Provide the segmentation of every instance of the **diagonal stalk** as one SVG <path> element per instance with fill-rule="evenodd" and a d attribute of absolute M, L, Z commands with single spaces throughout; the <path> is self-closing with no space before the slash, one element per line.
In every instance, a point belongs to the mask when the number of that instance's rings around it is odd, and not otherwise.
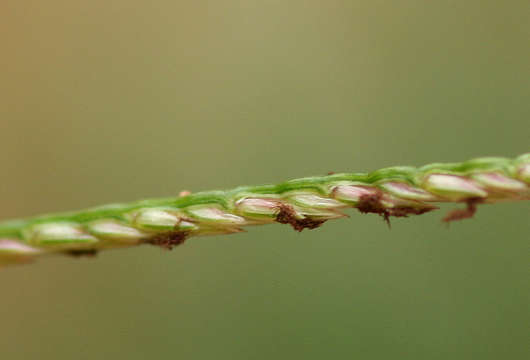
<path fill-rule="evenodd" d="M 0 264 L 27 262 L 39 256 L 48 254 L 93 255 L 99 250 L 145 244 L 151 244 L 170 249 L 192 236 L 228 234 L 242 231 L 242 226 L 275 223 L 289 224 L 297 231 L 319 227 L 326 221 L 346 216 L 342 211 L 348 208 L 357 208 L 360 212 L 380 214 L 389 224 L 389 218 L 421 214 L 437 209 L 434 203 L 443 202 L 466 203 L 466 208 L 451 211 L 443 220 L 447 222 L 467 218 L 473 215 L 478 204 L 526 200 L 530 200 L 530 152 L 513 159 L 492 157 L 475 159 L 459 163 L 435 163 L 418 168 L 401 166 L 382 169 L 369 173 L 347 173 L 297 179 L 276 185 L 246 186 L 226 191 L 214 191 L 191 194 L 183 193 L 177 197 L 145 200 L 126 204 L 114 204 L 75 212 L 47 215 L 27 219 L 13 220 L 0 223 Z"/>

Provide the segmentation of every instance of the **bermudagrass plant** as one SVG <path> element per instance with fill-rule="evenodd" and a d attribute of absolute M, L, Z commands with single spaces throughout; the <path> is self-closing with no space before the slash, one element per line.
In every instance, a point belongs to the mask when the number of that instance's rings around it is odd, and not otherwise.
<path fill-rule="evenodd" d="M 214 191 L 191 194 L 182 192 L 178 197 L 145 200 L 127 204 L 114 204 L 75 212 L 49 215 L 0 223 L 0 264 L 26 262 L 40 255 L 61 253 L 72 255 L 93 255 L 99 250 L 145 244 L 150 244 L 169 249 L 193 236 L 236 233 L 242 231 L 241 226 L 275 223 L 290 224 L 297 231 L 317 228 L 328 220 L 344 217 L 343 209 L 355 208 L 361 212 L 379 214 L 388 222 L 390 217 L 404 217 L 422 214 L 436 209 L 435 202 L 459 202 L 467 204 L 465 208 L 451 211 L 443 220 L 447 222 L 472 217 L 478 204 L 525 200 L 530 200 L 530 152 L 513 159 L 492 157 L 476 159 L 460 163 L 431 164 L 418 168 L 401 166 L 382 169 L 369 173 L 346 173 L 292 180 L 276 185 L 246 186 L 227 191 Z"/>

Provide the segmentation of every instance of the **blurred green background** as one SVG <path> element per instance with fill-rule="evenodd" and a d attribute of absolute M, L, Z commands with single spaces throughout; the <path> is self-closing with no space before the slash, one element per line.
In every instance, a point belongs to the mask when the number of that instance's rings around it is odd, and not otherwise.
<path fill-rule="evenodd" d="M 274 182 L 333 171 L 367 171 L 398 164 L 417 165 L 437 161 L 458 161 L 485 155 L 514 156 L 530 150 L 529 11 L 528 1 L 150 1 L 30 1 L 2 0 L 0 7 L 0 160 L 2 167 L 0 218 L 11 218 L 178 193 Z M 193 239 L 170 253 L 149 246 L 102 253 L 95 259 L 52 258 L 0 271 L 0 348 L 2 359 L 298 359 L 346 358 L 377 359 L 520 359 L 528 357 L 528 307 L 528 203 L 482 206 L 475 220 L 441 226 L 441 211 L 411 219 L 394 219 L 391 231 L 378 216 L 352 213 L 352 218 L 299 234 L 281 225 L 250 228 L 248 233 Z"/>

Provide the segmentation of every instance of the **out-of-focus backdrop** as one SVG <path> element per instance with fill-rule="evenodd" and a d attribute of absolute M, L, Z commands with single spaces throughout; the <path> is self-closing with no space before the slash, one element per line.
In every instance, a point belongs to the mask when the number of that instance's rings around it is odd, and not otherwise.
<path fill-rule="evenodd" d="M 484 155 L 514 156 L 530 150 L 529 12 L 528 1 L 197 1 L 26 1 L 2 0 L 0 7 L 0 218 L 12 218 L 151 197 L 176 195 L 181 190 L 197 191 L 273 182 L 334 171 L 367 171 L 398 164 L 417 165 L 437 161 L 457 161 Z M 101 253 L 96 259 L 48 258 L 29 266 L 18 266 L 0 270 L 0 346 L 2 359 L 305 359 L 340 358 L 385 359 L 521 359 L 527 357 L 529 204 L 482 206 L 475 219 L 442 227 L 440 212 L 394 221 L 391 231 L 378 216 L 353 213 L 350 219 L 331 222 L 319 229 L 299 234 L 280 224 L 249 229 L 249 233 L 193 239 L 170 253 L 149 246 Z"/>

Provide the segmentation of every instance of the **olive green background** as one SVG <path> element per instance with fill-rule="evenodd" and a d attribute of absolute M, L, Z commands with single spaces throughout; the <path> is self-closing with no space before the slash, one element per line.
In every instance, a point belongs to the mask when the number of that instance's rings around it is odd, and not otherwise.
<path fill-rule="evenodd" d="M 50 1 L 2 0 L 0 7 L 0 113 L 0 218 L 20 217 L 147 197 L 176 195 L 181 189 L 196 191 L 272 182 L 335 171 L 367 171 L 391 165 L 418 165 L 438 161 L 458 161 L 484 155 L 513 156 L 530 151 L 529 10 L 528 1 L 144 1 L 132 0 Z M 379 217 L 351 212 L 351 217 L 300 234 L 280 225 L 250 228 L 248 233 L 192 239 L 171 253 L 149 246 L 104 252 L 95 259 L 48 258 L 31 265 L 0 270 L 0 352 L 2 359 L 491 359 L 522 359 L 528 357 L 528 264 L 529 204 L 482 206 L 474 220 L 442 226 L 443 211 L 394 221 L 390 231 Z"/>

